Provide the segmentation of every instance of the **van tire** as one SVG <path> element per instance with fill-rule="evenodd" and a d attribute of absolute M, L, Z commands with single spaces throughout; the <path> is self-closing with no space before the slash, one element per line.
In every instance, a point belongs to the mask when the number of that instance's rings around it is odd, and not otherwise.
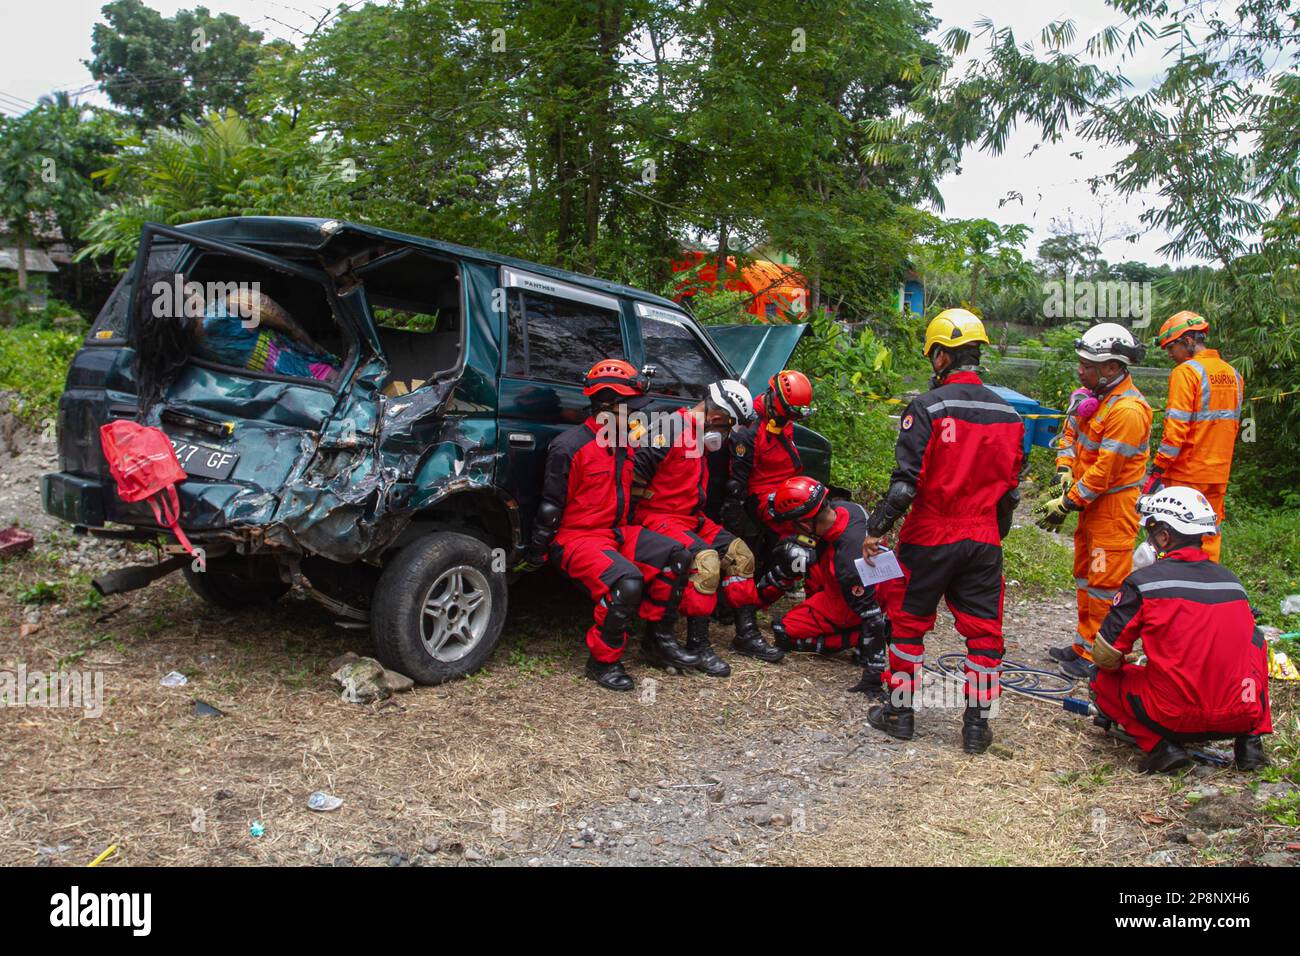
<path fill-rule="evenodd" d="M 212 570 L 197 572 L 190 567 L 183 567 L 183 574 L 188 585 L 205 602 L 217 608 L 232 610 L 269 605 L 277 601 L 290 590 L 290 584 L 274 579 L 249 579 L 230 573 Z"/>
<path fill-rule="evenodd" d="M 387 562 L 376 587 L 371 607 L 371 630 L 377 658 L 386 668 L 403 673 L 422 685 L 435 685 L 474 673 L 488 660 L 502 634 L 507 612 L 506 574 L 492 570 L 493 550 L 484 542 L 456 532 L 432 532 L 412 541 Z"/>

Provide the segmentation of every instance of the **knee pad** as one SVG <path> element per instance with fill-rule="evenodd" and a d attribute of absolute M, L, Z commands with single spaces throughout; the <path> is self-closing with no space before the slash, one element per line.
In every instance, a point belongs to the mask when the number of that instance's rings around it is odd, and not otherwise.
<path fill-rule="evenodd" d="M 609 604 L 611 611 L 616 607 L 630 609 L 634 611 L 639 607 L 644 593 L 644 581 L 639 573 L 634 575 L 627 575 L 617 580 L 611 588 L 609 594 Z"/>
<path fill-rule="evenodd" d="M 752 578 L 754 574 L 755 566 L 755 558 L 749 546 L 741 538 L 735 538 L 728 547 L 723 557 L 722 562 L 726 569 L 728 577 Z"/>
<path fill-rule="evenodd" d="M 711 594 L 716 593 L 720 581 L 721 571 L 721 562 L 718 554 L 713 548 L 699 552 L 695 555 L 691 567 L 691 582 L 700 594 Z"/>

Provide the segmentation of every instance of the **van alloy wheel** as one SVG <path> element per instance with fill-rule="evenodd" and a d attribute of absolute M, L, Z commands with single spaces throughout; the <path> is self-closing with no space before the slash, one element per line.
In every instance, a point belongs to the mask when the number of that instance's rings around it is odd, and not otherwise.
<path fill-rule="evenodd" d="M 470 652 L 486 632 L 491 614 L 491 593 L 486 578 L 477 568 L 467 565 L 457 565 L 440 575 L 424 596 L 421 624 L 421 638 L 428 653 L 437 660 L 449 663 L 460 659 Z"/>

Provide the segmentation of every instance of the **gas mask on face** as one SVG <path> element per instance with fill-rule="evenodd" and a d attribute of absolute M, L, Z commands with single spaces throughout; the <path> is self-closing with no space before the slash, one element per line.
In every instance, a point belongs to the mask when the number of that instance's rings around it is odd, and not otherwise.
<path fill-rule="evenodd" d="M 1147 567 L 1155 563 L 1158 557 L 1158 553 L 1157 549 L 1148 536 L 1148 540 L 1143 541 L 1135 550 L 1132 561 L 1132 567 L 1134 571 Z"/>
<path fill-rule="evenodd" d="M 722 449 L 726 436 L 724 430 L 716 429 L 706 429 L 703 434 L 703 445 L 707 452 L 716 452 Z"/>

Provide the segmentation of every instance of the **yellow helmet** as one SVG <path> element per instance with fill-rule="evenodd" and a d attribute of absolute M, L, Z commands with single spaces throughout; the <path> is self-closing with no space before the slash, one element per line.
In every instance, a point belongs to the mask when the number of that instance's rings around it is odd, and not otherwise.
<path fill-rule="evenodd" d="M 935 346 L 953 348 L 973 343 L 989 343 L 982 321 L 970 311 L 960 308 L 949 308 L 938 314 L 927 326 L 923 353 L 928 357 Z"/>

